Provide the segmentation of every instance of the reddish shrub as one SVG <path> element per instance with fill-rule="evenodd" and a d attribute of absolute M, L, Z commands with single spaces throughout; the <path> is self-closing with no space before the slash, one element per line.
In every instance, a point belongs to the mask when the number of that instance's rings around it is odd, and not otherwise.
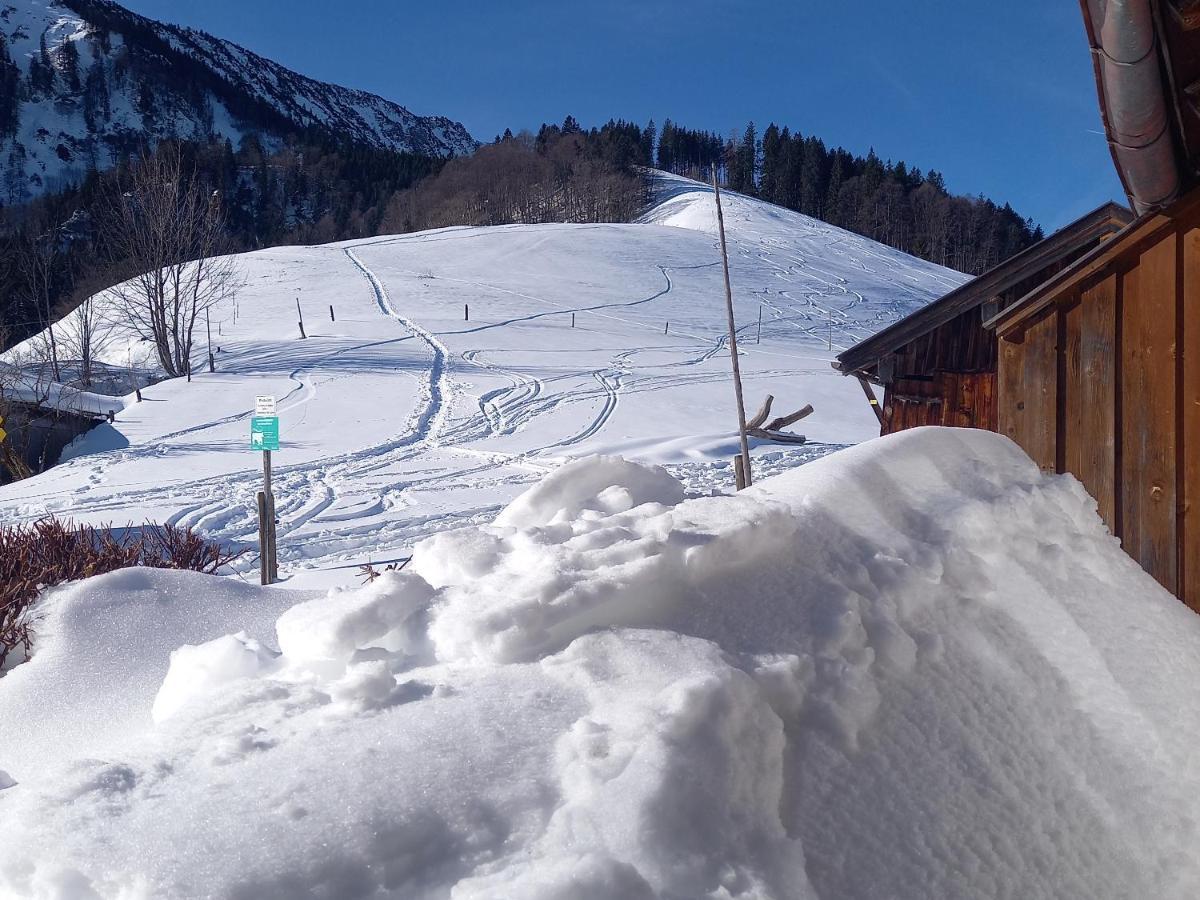
<path fill-rule="evenodd" d="M 169 525 L 151 525 L 114 532 L 110 528 L 85 526 L 49 518 L 26 525 L 0 526 L 0 668 L 11 651 L 19 648 L 28 653 L 31 648 L 29 608 L 44 588 L 133 566 L 194 571 L 212 574 L 243 554 L 228 552 L 190 530 Z"/>

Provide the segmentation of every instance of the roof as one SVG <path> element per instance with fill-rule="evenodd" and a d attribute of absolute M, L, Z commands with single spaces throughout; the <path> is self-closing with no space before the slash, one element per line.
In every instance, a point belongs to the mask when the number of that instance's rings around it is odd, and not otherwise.
<path fill-rule="evenodd" d="M 1132 213 L 1121 205 L 1109 202 L 1065 226 L 1050 236 L 1018 253 L 981 275 L 845 351 L 838 356 L 835 368 L 847 373 L 873 367 L 878 360 L 968 311 L 985 303 L 1106 235 L 1117 233 L 1133 219 Z"/>
<path fill-rule="evenodd" d="M 1079 0 L 1091 50 L 1102 119 L 1114 162 L 1132 207 L 1139 213 L 1165 207 L 1196 185 L 1200 164 L 1200 0 Z"/>
<path fill-rule="evenodd" d="M 1087 253 L 984 323 L 984 327 L 1003 335 L 1050 305 L 1065 292 L 1073 289 L 1087 279 L 1103 272 L 1130 253 L 1154 242 L 1166 231 L 1176 227 L 1180 220 L 1195 216 L 1200 209 L 1200 193 L 1195 193 L 1177 202 L 1169 208 L 1160 212 L 1150 211 L 1137 218 L 1111 239 Z"/>
<path fill-rule="evenodd" d="M 54 382 L 42 382 L 33 374 L 0 362 L 0 399 L 16 402 L 46 410 L 95 419 L 105 418 L 110 411 L 115 413 L 123 409 L 126 403 L 123 398 L 97 394 L 73 388 Z"/>

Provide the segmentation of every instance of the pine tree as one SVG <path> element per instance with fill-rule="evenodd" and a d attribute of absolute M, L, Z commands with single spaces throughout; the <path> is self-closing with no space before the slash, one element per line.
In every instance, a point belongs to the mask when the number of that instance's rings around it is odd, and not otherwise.
<path fill-rule="evenodd" d="M 778 127 L 772 122 L 763 133 L 762 144 L 762 162 L 759 188 L 761 197 L 773 203 L 781 202 L 780 187 L 784 162 L 783 153 L 784 147 Z"/>
<path fill-rule="evenodd" d="M 657 138 L 657 131 L 654 119 L 652 117 L 642 131 L 641 144 L 641 164 L 646 166 L 653 167 L 655 163 L 655 149 Z"/>
<path fill-rule="evenodd" d="M 59 49 L 58 54 L 59 67 L 69 89 L 73 92 L 79 92 L 81 88 L 81 82 L 79 72 L 79 59 L 78 50 L 74 41 L 66 39 Z"/>
<path fill-rule="evenodd" d="M 758 146 L 754 122 L 749 122 L 735 154 L 736 165 L 738 169 L 737 182 L 741 186 L 735 189 L 745 193 L 753 194 L 757 192 L 756 180 L 758 153 Z"/>

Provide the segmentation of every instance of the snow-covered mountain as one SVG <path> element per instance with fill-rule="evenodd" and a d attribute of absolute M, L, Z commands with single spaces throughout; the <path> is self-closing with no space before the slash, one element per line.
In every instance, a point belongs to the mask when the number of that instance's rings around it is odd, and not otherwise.
<path fill-rule="evenodd" d="M 381 148 L 444 156 L 471 152 L 477 144 L 461 124 L 440 116 L 421 117 L 398 104 L 366 92 L 312 80 L 235 44 L 206 33 L 150 20 L 107 0 L 0 0 L 0 202 L 14 203 L 78 180 L 90 167 L 103 168 L 146 137 L 195 139 L 228 138 L 235 142 L 254 132 L 270 143 L 289 133 L 308 130 Z"/>

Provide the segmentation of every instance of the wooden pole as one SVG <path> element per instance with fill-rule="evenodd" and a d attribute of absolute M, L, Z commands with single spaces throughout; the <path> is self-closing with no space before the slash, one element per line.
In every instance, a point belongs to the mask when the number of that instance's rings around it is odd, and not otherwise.
<path fill-rule="evenodd" d="M 668 333 L 669 331 L 669 321 L 666 321 L 664 327 L 664 335 Z"/>
<path fill-rule="evenodd" d="M 757 331 L 756 344 L 761 344 L 762 320 L 762 306 L 761 302 L 758 311 L 758 318 Z"/>
<path fill-rule="evenodd" d="M 883 425 L 884 420 L 883 413 L 878 400 L 872 388 L 867 380 L 860 375 L 857 378 L 881 426 Z"/>
<path fill-rule="evenodd" d="M 206 319 L 207 345 L 210 373 L 215 372 L 215 361 L 213 356 L 211 338 L 211 324 L 209 310 L 205 309 Z"/>
<path fill-rule="evenodd" d="M 574 311 L 571 315 L 571 327 L 574 328 L 575 326 L 575 315 Z"/>
<path fill-rule="evenodd" d="M 331 321 L 336 321 L 335 316 L 334 308 L 332 304 L 329 306 Z"/>
<path fill-rule="evenodd" d="M 267 525 L 267 503 L 265 491 L 259 491 L 257 495 L 257 502 L 259 529 L 260 577 L 260 582 L 263 586 L 270 584 L 269 536 Z"/>
<path fill-rule="evenodd" d="M 712 176 L 717 213 L 724 278 L 730 346 L 741 450 L 743 465 L 745 487 L 752 486 L 752 476 L 747 434 L 745 409 L 738 354 L 736 330 L 729 269 L 726 239 L 720 193 L 716 170 L 714 165 Z"/>
<path fill-rule="evenodd" d="M 739 454 L 734 457 L 735 482 L 737 491 L 745 489 L 746 485 L 746 471 L 743 462 L 743 457 Z"/>
<path fill-rule="evenodd" d="M 265 540 L 265 555 L 267 576 L 269 580 L 263 583 L 269 584 L 274 582 L 278 576 L 275 518 L 275 503 L 272 484 L 271 451 L 265 449 L 263 453 L 265 512 L 262 523 L 263 527 L 260 542 Z"/>
<path fill-rule="evenodd" d="M 302 310 L 298 296 L 296 302 L 299 320 L 298 324 L 302 339 L 306 339 L 307 337 L 304 326 Z"/>
<path fill-rule="evenodd" d="M 469 321 L 469 305 L 464 303 L 464 321 Z"/>

